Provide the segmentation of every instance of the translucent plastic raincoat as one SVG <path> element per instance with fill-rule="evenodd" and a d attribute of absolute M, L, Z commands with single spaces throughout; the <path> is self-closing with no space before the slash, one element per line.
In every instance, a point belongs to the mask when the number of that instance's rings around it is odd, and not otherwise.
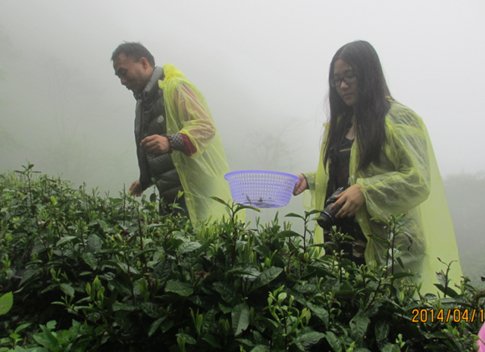
<path fill-rule="evenodd" d="M 447 269 L 438 261 L 437 257 L 446 262 L 459 259 L 454 232 L 445 197 L 442 181 L 427 130 L 421 118 L 410 109 L 391 100 L 391 107 L 385 119 L 386 141 L 380 155 L 380 164 L 371 163 L 369 167 L 362 171 L 357 171 L 358 159 L 358 139 L 353 142 L 349 167 L 350 185 L 359 184 L 366 201 L 354 217 L 368 240 L 365 253 L 366 262 L 374 261 L 380 265 L 385 264 L 386 247 L 383 243 L 373 240 L 372 235 L 388 238 L 382 224 L 370 219 L 375 218 L 384 220 L 390 215 L 406 214 L 409 221 L 402 230 L 412 235 L 412 245 L 404 234 L 396 237 L 396 245 L 401 245 L 401 249 L 410 248 L 402 258 L 406 270 L 420 273 L 423 284 L 423 292 L 437 292 L 433 284 L 437 283 L 436 272 Z M 323 210 L 329 175 L 323 165 L 324 152 L 327 139 L 327 128 L 322 146 L 317 173 L 305 173 L 312 196 L 311 208 Z M 451 277 L 455 284 L 459 284 L 462 273 L 460 263 L 452 264 Z M 315 242 L 323 243 L 323 231 L 317 224 L 315 234 Z"/>
<path fill-rule="evenodd" d="M 191 221 L 203 221 L 211 216 L 213 220 L 222 218 L 226 213 L 224 206 L 208 197 L 214 196 L 227 201 L 232 200 L 228 183 L 224 178 L 225 173 L 230 172 L 220 137 L 213 120 L 208 106 L 203 95 L 190 81 L 186 79 L 184 74 L 172 64 L 165 64 L 163 68 L 165 76 L 164 80 L 159 82 L 159 86 L 163 90 L 167 123 L 167 134 L 182 133 L 188 137 L 196 150 L 190 157 L 180 152 L 172 152 L 172 159 L 180 178 L 184 190 L 185 198 Z"/>

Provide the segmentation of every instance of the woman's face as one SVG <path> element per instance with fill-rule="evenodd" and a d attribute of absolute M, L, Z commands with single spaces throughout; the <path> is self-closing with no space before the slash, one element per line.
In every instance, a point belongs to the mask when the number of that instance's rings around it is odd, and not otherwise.
<path fill-rule="evenodd" d="M 333 69 L 333 78 L 331 81 L 331 85 L 335 87 L 339 95 L 345 103 L 349 106 L 354 108 L 358 101 L 357 79 L 352 70 L 351 66 L 341 59 L 335 61 Z"/>

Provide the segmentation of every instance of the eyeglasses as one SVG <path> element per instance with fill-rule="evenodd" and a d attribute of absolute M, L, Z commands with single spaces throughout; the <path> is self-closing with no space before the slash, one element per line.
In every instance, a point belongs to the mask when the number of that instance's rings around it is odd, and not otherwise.
<path fill-rule="evenodd" d="M 330 83 L 331 87 L 340 87 L 343 81 L 348 85 L 355 82 L 356 80 L 356 76 L 352 73 L 354 72 L 348 71 L 350 72 L 346 72 L 344 77 L 336 79 L 334 78 L 330 80 Z"/>

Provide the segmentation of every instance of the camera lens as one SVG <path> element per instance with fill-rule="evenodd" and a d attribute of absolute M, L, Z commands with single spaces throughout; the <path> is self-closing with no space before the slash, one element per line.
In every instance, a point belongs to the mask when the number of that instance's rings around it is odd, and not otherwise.
<path fill-rule="evenodd" d="M 318 218 L 317 217 L 317 222 L 319 226 L 328 231 L 333 226 L 337 224 L 337 220 L 335 216 L 342 207 L 342 205 L 332 210 L 330 209 L 337 200 L 335 196 L 343 192 L 345 188 L 340 187 L 328 198 L 326 202 L 326 206 L 322 213 L 321 212 Z"/>
<path fill-rule="evenodd" d="M 326 230 L 330 229 L 334 222 L 331 216 L 325 212 L 322 212 L 317 219 L 317 222 L 319 226 Z"/>

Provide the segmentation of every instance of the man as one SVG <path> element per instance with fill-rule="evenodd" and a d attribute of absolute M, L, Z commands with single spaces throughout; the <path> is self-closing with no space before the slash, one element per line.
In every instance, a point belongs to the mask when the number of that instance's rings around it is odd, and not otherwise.
<path fill-rule="evenodd" d="M 111 57 L 116 75 L 127 89 L 132 91 L 136 100 L 135 136 L 140 174 L 139 179 L 133 182 L 129 190 L 132 195 L 139 196 L 155 182 L 161 197 L 161 212 L 168 210 L 167 205 L 178 202 L 183 210 L 187 211 L 192 221 L 201 221 L 211 217 L 215 219 L 221 218 L 225 211 L 223 206 L 208 197 L 215 196 L 226 201 L 231 199 L 228 183 L 224 180 L 224 176 L 229 170 L 220 137 L 210 113 L 208 106 L 202 93 L 171 63 L 161 67 L 155 66 L 154 56 L 140 43 L 123 43 L 116 48 Z M 177 199 L 180 190 L 184 192 L 182 198 Z"/>

